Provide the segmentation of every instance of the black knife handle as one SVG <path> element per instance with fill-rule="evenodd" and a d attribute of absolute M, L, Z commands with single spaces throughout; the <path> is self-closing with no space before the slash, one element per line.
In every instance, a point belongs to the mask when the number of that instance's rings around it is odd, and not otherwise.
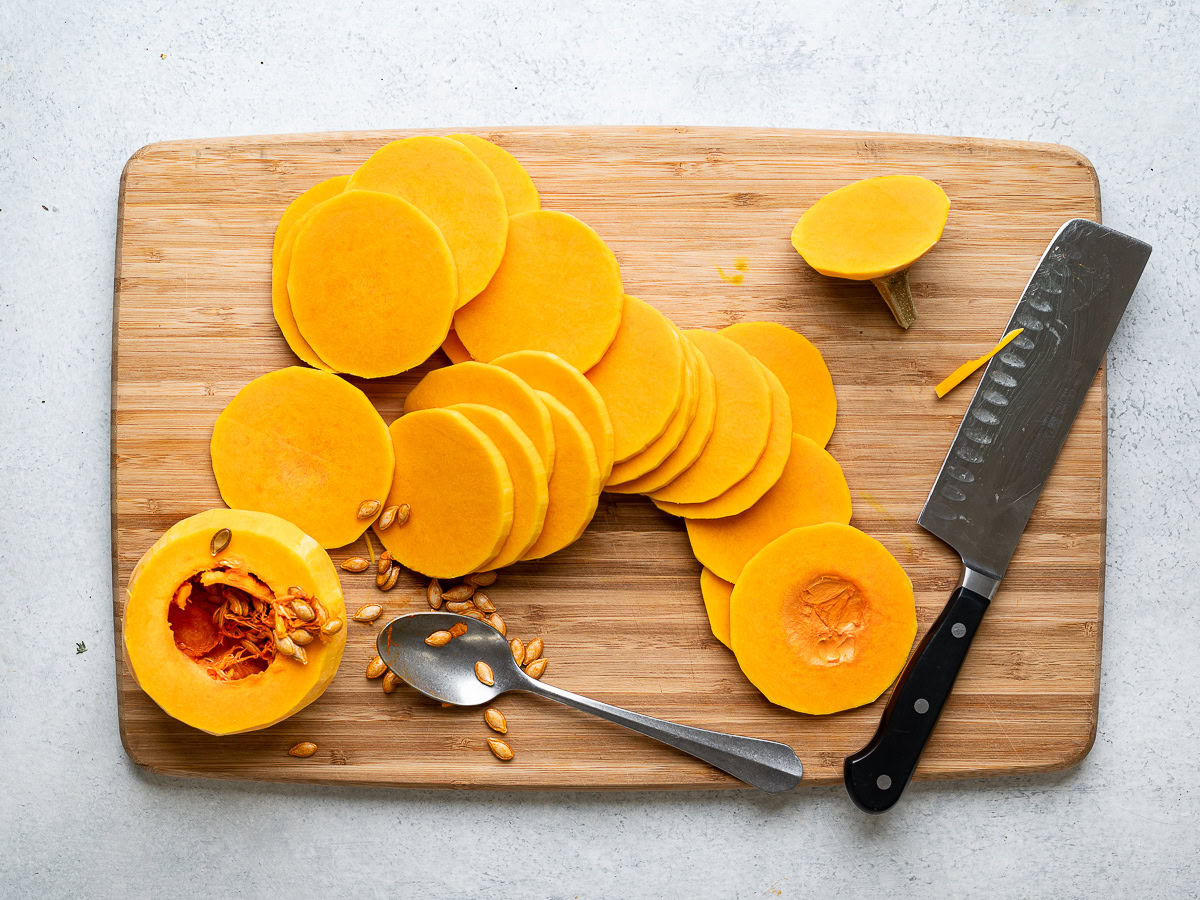
<path fill-rule="evenodd" d="M 845 759 L 844 780 L 851 798 L 859 808 L 872 813 L 882 813 L 895 804 L 910 780 L 956 678 L 989 603 L 987 598 L 966 587 L 959 587 L 921 642 L 900 675 L 875 735 L 863 749 Z"/>

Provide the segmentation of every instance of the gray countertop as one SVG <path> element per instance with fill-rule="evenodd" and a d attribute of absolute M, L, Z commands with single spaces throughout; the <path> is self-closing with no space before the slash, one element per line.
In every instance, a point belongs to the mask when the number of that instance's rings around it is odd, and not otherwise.
<path fill-rule="evenodd" d="M 282 896 L 611 897 L 1132 896 L 1194 896 L 1200 879 L 1200 794 L 1195 773 L 1200 629 L 1194 574 L 1200 567 L 1200 456 L 1195 447 L 1199 393 L 1200 111 L 1199 6 L 1183 3 L 944 0 L 870 5 L 827 3 L 469 3 L 274 3 L 57 0 L 0 4 L 0 611 L 10 630 L 0 649 L 0 897 Z M 852 809 L 842 789 L 805 789 L 781 798 L 742 793 L 466 793 L 340 789 L 184 780 L 145 775 L 124 757 L 116 727 L 109 545 L 109 392 L 113 251 L 119 171 L 130 153 L 149 141 L 225 134 L 500 124 L 714 124 L 883 130 L 1066 142 L 1087 154 L 1100 174 L 1106 222 L 1152 242 L 1156 252 L 1111 349 L 1108 567 L 1099 737 L 1091 754 L 1074 771 L 1030 779 L 918 784 L 889 816 L 869 818 Z"/>

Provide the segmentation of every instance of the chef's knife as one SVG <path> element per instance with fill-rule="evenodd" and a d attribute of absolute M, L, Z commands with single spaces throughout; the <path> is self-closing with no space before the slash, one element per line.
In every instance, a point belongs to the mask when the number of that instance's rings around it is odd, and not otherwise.
<path fill-rule="evenodd" d="M 1072 219 L 1062 226 L 1041 258 L 1004 333 L 1020 327 L 1025 330 L 988 364 L 917 522 L 951 546 L 962 556 L 963 572 L 959 585 L 901 673 L 872 741 L 844 761 L 844 781 L 855 804 L 869 812 L 884 812 L 898 800 L 914 771 L 983 616 L 1004 575 L 1022 533 L 1150 255 L 1152 247 L 1125 234 L 1084 219 Z"/>

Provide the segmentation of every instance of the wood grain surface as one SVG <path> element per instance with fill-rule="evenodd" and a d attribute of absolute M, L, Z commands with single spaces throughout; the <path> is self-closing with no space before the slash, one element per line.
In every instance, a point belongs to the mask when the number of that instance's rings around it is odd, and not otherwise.
<path fill-rule="evenodd" d="M 958 364 L 987 350 L 999 336 L 1046 243 L 1066 218 L 1100 216 L 1097 179 L 1086 159 L 1061 146 L 950 138 L 727 128 L 446 128 L 441 134 L 470 129 L 507 147 L 529 168 L 547 208 L 567 210 L 591 224 L 617 253 L 627 291 L 649 301 L 683 327 L 718 328 L 740 320 L 774 320 L 802 331 L 825 353 L 837 389 L 840 418 L 829 448 L 843 466 L 854 496 L 854 524 L 880 539 L 908 570 L 916 589 L 920 637 L 960 576 L 956 554 L 916 526 L 916 518 L 979 376 L 939 401 L 932 388 Z M 129 160 L 121 184 L 114 308 L 112 513 L 117 654 L 126 581 L 137 559 L 172 522 L 222 503 L 209 466 L 208 443 L 216 415 L 244 384 L 266 371 L 297 363 L 272 320 L 269 285 L 273 229 L 288 201 L 321 178 L 350 172 L 381 144 L 413 131 L 213 139 L 149 145 Z M 873 734 L 883 703 L 828 717 L 808 717 L 771 706 L 745 681 L 733 657 L 709 633 L 684 528 L 641 498 L 605 494 L 593 524 L 578 543 L 545 560 L 510 568 L 490 592 L 515 635 L 546 639 L 547 682 L 677 722 L 789 742 L 805 763 L 805 784 L 839 782 L 843 758 Z M 443 709 L 404 687 L 389 696 L 363 677 L 377 625 L 352 624 L 342 669 L 322 699 L 288 721 L 261 732 L 215 738 L 171 720 L 138 688 L 124 662 L 117 664 L 121 734 L 131 758 L 158 773 L 270 780 L 456 787 L 650 788 L 732 786 L 738 782 L 683 754 L 588 716 L 524 695 L 501 698 L 517 758 L 504 764 L 490 755 L 480 709 Z M 1101 632 L 1105 514 L 1105 395 L 1103 371 L 1090 392 L 916 774 L 921 778 L 1023 773 L 1069 766 L 1086 754 L 1095 733 Z M 919 321 L 901 332 L 871 285 L 826 279 L 806 267 L 788 243 L 794 221 L 818 196 L 855 179 L 892 173 L 920 174 L 940 182 L 953 201 L 944 240 L 911 271 Z M 381 596 L 369 576 L 342 574 L 349 607 L 384 595 L 387 615 L 426 608 L 420 581 L 412 576 Z M 426 367 L 446 364 L 441 354 L 406 376 L 359 383 L 390 423 Z M 285 750 L 302 739 L 320 745 L 312 759 L 290 759 Z M 748 260 L 743 284 L 723 281 L 738 256 Z M 363 542 L 332 553 L 335 561 L 364 552 Z"/>

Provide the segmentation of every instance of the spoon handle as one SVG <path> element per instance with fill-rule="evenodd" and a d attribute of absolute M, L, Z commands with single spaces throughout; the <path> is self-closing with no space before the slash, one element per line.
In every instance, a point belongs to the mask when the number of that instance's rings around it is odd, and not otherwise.
<path fill-rule="evenodd" d="M 540 695 L 623 726 L 688 753 L 753 786 L 772 793 L 789 790 L 799 783 L 802 773 L 802 765 L 792 748 L 782 743 L 695 728 L 651 717 L 581 696 L 526 676 L 518 689 Z"/>

